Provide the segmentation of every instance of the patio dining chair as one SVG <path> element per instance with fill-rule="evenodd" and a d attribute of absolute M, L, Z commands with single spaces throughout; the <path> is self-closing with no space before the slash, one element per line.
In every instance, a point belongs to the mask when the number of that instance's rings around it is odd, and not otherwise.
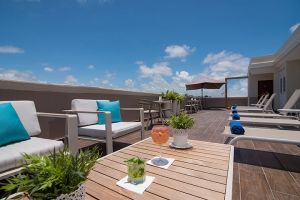
<path fill-rule="evenodd" d="M 153 126 L 154 122 L 154 120 L 159 118 L 160 117 L 159 108 L 157 108 L 157 104 L 153 103 L 151 100 L 143 99 L 138 99 L 138 107 L 144 109 L 144 121 L 146 121 L 145 129 L 149 130 L 149 128 Z"/>
<path fill-rule="evenodd" d="M 77 119 L 76 115 L 48 113 L 36 112 L 34 101 L 0 101 L 1 111 L 1 115 L 0 119 L 1 123 L 0 130 L 2 136 L 1 141 L 2 145 L 0 145 L 0 180 L 20 172 L 23 161 L 23 154 L 43 155 L 53 153 L 54 150 L 58 151 L 64 148 L 64 144 L 69 147 L 71 153 L 76 154 L 78 150 L 77 129 Z M 39 137 L 42 131 L 37 117 L 64 118 L 66 121 L 66 131 L 62 141 L 51 139 L 47 139 Z M 5 145 L 2 141 L 6 141 Z"/>
<path fill-rule="evenodd" d="M 80 99 L 74 99 L 71 103 L 71 110 L 63 110 L 67 113 L 77 114 L 78 118 L 78 137 L 84 139 L 98 141 L 106 141 L 106 150 L 107 154 L 112 153 L 113 151 L 113 139 L 136 131 L 140 130 L 141 134 L 141 139 L 145 138 L 144 137 L 144 108 L 120 108 L 121 111 L 132 111 L 139 112 L 138 116 L 139 120 L 138 122 L 134 121 L 126 122 L 127 121 L 112 122 L 112 116 L 111 112 L 107 111 L 98 111 L 97 101 L 109 101 L 107 100 L 102 100 Z M 97 118 L 101 115 L 104 116 L 104 124 L 98 123 L 99 119 Z"/>

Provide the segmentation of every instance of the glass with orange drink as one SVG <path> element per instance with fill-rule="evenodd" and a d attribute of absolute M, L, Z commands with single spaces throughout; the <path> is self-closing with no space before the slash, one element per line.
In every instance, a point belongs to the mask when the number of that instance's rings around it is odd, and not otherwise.
<path fill-rule="evenodd" d="M 152 163 L 159 166 L 163 166 L 167 164 L 168 164 L 168 160 L 162 157 L 161 154 L 161 150 L 162 144 L 164 144 L 168 141 L 170 133 L 170 132 L 169 128 L 164 126 L 159 126 L 161 127 L 156 127 L 152 128 L 151 135 L 152 139 L 154 143 L 160 145 L 160 153 L 159 157 L 152 159 Z"/>

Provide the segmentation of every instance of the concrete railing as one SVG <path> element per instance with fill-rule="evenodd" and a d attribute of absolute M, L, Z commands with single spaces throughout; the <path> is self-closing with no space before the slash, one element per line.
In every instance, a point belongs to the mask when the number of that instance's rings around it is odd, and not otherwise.
<path fill-rule="evenodd" d="M 97 88 L 95 87 L 73 86 L 61 85 L 56 85 L 15 81 L 0 80 L 0 101 L 9 100 L 30 100 L 34 101 L 38 112 L 62 113 L 62 110 L 67 110 L 71 108 L 71 101 L 78 98 L 85 99 L 97 99 L 120 100 L 121 107 L 137 107 L 138 99 L 143 99 L 158 100 L 159 94 L 137 92 L 118 90 Z M 64 131 L 65 123 L 64 119 L 55 119 L 41 118 L 39 119 L 42 130 L 42 134 L 41 137 L 48 138 L 58 138 L 64 136 Z M 136 120 L 140 113 L 131 112 L 122 112 L 122 118 L 126 120 Z"/>
<path fill-rule="evenodd" d="M 87 99 L 97 99 L 120 100 L 121 104 L 121 107 L 137 107 L 138 99 L 158 100 L 159 94 L 138 92 L 119 90 L 80 86 L 56 85 L 37 83 L 14 81 L 0 80 L 0 101 L 9 100 L 30 100 L 34 101 L 38 112 L 62 113 L 62 110 L 67 110 L 71 108 L 71 101 L 78 98 Z M 64 119 L 57 119 L 41 118 L 39 119 L 42 130 L 42 134 L 41 137 L 48 138 L 58 138 L 63 136 L 65 131 L 64 129 L 65 125 Z M 225 98 L 205 98 L 205 106 L 208 108 L 216 108 L 225 107 Z M 228 99 L 229 105 L 235 104 L 242 105 L 247 105 L 247 97 L 232 97 Z M 138 113 L 124 112 L 121 117 L 125 120 L 136 120 L 139 115 Z"/>

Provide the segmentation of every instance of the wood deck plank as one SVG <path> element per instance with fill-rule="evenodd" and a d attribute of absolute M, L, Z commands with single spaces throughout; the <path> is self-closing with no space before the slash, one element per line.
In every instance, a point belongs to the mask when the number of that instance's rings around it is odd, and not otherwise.
<path fill-rule="evenodd" d="M 216 175 L 215 172 L 216 169 L 208 168 L 204 168 L 200 166 L 194 166 L 190 167 L 187 163 L 185 163 L 175 160 L 175 161 L 169 168 L 169 170 L 184 174 L 195 177 L 197 177 L 209 180 L 213 180 L 216 182 L 226 184 L 226 171 L 221 171 L 223 172 L 223 176 L 219 175 Z M 120 152 L 117 156 L 124 159 L 125 160 L 130 158 L 135 155 L 131 154 L 125 154 Z M 149 160 L 153 158 L 153 156 L 148 156 L 144 154 L 143 157 L 145 159 Z"/>
<path fill-rule="evenodd" d="M 153 184 L 157 184 L 161 186 L 168 187 L 172 189 L 176 190 L 176 193 L 185 193 L 189 195 L 199 197 L 197 198 L 214 199 L 224 199 L 224 194 L 222 193 L 203 188 L 180 181 L 185 179 L 178 179 L 176 180 L 171 178 L 166 175 L 162 177 L 162 173 L 164 173 L 166 173 L 166 170 L 163 171 L 155 169 L 150 170 L 152 166 L 147 166 L 147 174 L 155 177 L 154 183 Z M 101 170 L 102 172 L 103 173 L 111 175 L 109 176 L 114 176 L 119 179 L 124 177 L 127 173 L 127 166 L 125 165 L 120 165 L 120 163 L 114 162 L 108 160 L 104 160 L 98 164 L 97 165 L 95 169 L 96 171 Z M 122 176 L 118 176 L 115 170 L 122 172 Z M 148 191 L 152 190 L 151 189 L 152 185 L 146 190 Z M 162 172 L 160 173 L 156 173 L 153 171 L 160 172 Z M 161 196 L 165 195 L 162 193 L 163 194 L 158 194 Z M 106 169 L 105 171 L 102 169 Z"/>
<path fill-rule="evenodd" d="M 171 180 L 176 180 L 180 182 L 183 182 L 203 188 L 210 189 L 208 190 L 216 191 L 221 193 L 225 193 L 225 184 L 215 182 L 214 180 L 210 180 L 202 179 L 199 177 L 194 177 L 183 174 L 169 170 L 163 170 L 159 168 L 150 165 L 146 165 L 147 172 L 158 175 L 160 177 L 162 176 L 167 178 Z M 116 156 L 112 156 L 101 162 L 100 163 L 107 166 L 114 166 L 125 172 L 127 172 L 127 167 L 124 163 L 124 159 Z"/>
<path fill-rule="evenodd" d="M 258 146 L 262 147 L 259 150 L 268 152 L 269 150 L 264 149 L 263 144 L 256 145 L 256 142 L 249 141 L 245 141 L 244 145 L 240 146 L 235 149 L 235 153 L 233 195 L 232 199 L 250 199 L 252 193 L 257 193 L 262 196 L 257 199 L 300 199 L 300 196 L 289 194 L 290 189 L 285 187 L 293 187 L 290 182 L 285 182 L 286 186 L 281 188 L 281 192 L 272 191 L 267 179 L 263 171 L 266 167 L 261 166 L 260 158 L 256 156 L 255 150 Z M 215 109 L 217 110 L 203 110 L 191 115 L 195 120 L 194 128 L 190 130 L 189 139 L 210 142 L 224 143 L 226 139 L 222 134 L 225 125 L 228 125 L 227 117 L 228 110 Z M 290 174 L 296 183 L 298 188 L 300 187 L 300 175 L 299 171 L 300 167 L 300 149 L 298 146 L 294 145 L 267 143 L 271 148 L 270 152 L 274 152 L 274 155 L 265 155 L 266 161 L 270 166 L 268 167 L 270 171 L 277 170 L 290 173 Z M 222 166 L 223 165 L 200 160 L 188 159 L 183 161 L 184 156 L 170 156 L 175 158 L 177 162 L 181 163 L 176 166 L 179 167 L 184 162 L 186 168 L 192 169 L 200 166 L 222 170 L 228 170 Z M 140 133 L 136 131 L 136 133 L 123 136 L 114 140 L 114 150 L 122 148 L 125 145 L 129 145 L 140 141 Z M 213 153 L 221 151 L 229 151 L 221 147 L 216 147 L 214 148 L 206 146 L 198 145 L 195 142 L 194 145 L 205 151 L 209 150 Z M 275 156 L 282 165 L 278 169 L 278 165 L 273 165 L 268 156 Z M 127 155 L 138 152 L 138 148 L 134 151 L 130 150 L 123 153 Z M 146 131 L 145 134 L 146 138 L 150 136 L 150 131 Z M 100 142 L 100 147 L 105 150 L 105 144 Z M 146 156 L 154 156 L 158 154 L 153 153 L 145 154 Z M 256 174 L 258 171 L 259 177 L 254 176 L 250 176 L 252 174 Z M 241 151 L 247 151 L 247 153 L 241 153 Z M 87 146 L 87 141 L 83 144 Z M 272 177 L 276 182 L 276 177 Z M 244 175 L 244 173 L 251 174 L 249 175 Z M 152 142 L 149 139 L 149 144 Z M 252 145 L 255 144 L 256 148 Z"/>

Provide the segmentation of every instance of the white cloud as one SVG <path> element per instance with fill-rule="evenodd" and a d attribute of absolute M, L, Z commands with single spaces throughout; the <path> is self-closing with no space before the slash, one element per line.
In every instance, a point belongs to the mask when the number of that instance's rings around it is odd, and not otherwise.
<path fill-rule="evenodd" d="M 237 83 L 233 84 L 232 85 L 229 80 L 228 84 L 228 96 L 233 97 L 238 97 L 247 96 L 248 94 L 248 83 L 247 79 L 240 79 L 242 80 L 238 80 Z"/>
<path fill-rule="evenodd" d="M 24 53 L 24 50 L 20 48 L 13 46 L 0 46 L 0 55 L 1 53 L 4 54 L 13 54 Z"/>
<path fill-rule="evenodd" d="M 78 85 L 79 83 L 77 79 L 72 75 L 67 75 L 69 76 L 66 76 L 64 83 L 66 84 L 73 85 Z"/>
<path fill-rule="evenodd" d="M 206 56 L 203 61 L 203 64 L 207 65 L 205 69 L 193 79 L 193 82 L 208 81 L 225 81 L 225 77 L 231 77 L 242 76 L 247 75 L 249 62 L 250 60 L 249 58 L 242 55 L 242 54 L 226 51 L 225 50 L 217 53 L 211 53 Z M 228 93 L 230 97 L 230 95 L 237 96 L 247 96 L 247 90 L 247 81 L 242 80 L 232 85 L 229 81 Z M 219 90 L 205 90 L 205 94 L 211 96 L 224 96 L 224 86 Z M 190 93 L 195 93 L 194 91 Z"/>
<path fill-rule="evenodd" d="M 291 29 L 289 29 L 292 34 L 300 25 L 300 21 L 299 23 L 297 23 L 291 27 L 289 28 Z"/>
<path fill-rule="evenodd" d="M 141 77 L 161 76 L 171 76 L 172 74 L 172 69 L 169 67 L 167 62 L 159 62 L 161 63 L 156 63 L 151 67 L 149 67 L 143 63 L 139 66 L 139 70 Z"/>
<path fill-rule="evenodd" d="M 193 81 L 191 80 L 195 77 L 191 75 L 186 71 L 176 71 L 176 75 L 177 76 L 173 77 L 173 80 L 185 81 L 190 82 L 188 81 Z"/>
<path fill-rule="evenodd" d="M 91 64 L 90 65 L 89 64 L 87 68 L 90 69 L 94 69 L 95 67 L 95 65 Z"/>
<path fill-rule="evenodd" d="M 50 67 L 44 67 L 44 71 L 49 72 L 53 72 L 54 70 L 54 68 Z"/>
<path fill-rule="evenodd" d="M 166 47 L 165 52 L 167 54 L 166 58 L 181 58 L 183 62 L 185 58 L 187 55 L 188 57 L 188 55 L 196 50 L 195 48 L 191 48 L 190 46 L 184 45 L 171 45 Z"/>
<path fill-rule="evenodd" d="M 128 79 L 124 81 L 125 86 L 129 88 L 133 88 L 135 84 L 135 83 L 132 79 Z"/>
<path fill-rule="evenodd" d="M 250 60 L 249 58 L 237 53 L 230 52 L 225 50 L 215 54 L 211 53 L 207 55 L 203 61 L 204 62 L 202 63 L 207 65 L 206 69 L 202 72 L 198 78 L 199 79 L 219 80 L 224 81 L 226 76 L 227 77 L 240 76 L 247 75 L 249 62 Z"/>
<path fill-rule="evenodd" d="M 11 70 L 0 69 L 0 79 L 5 80 L 13 80 L 30 81 L 38 81 L 34 74 L 33 73 L 29 71 L 25 71 Z"/>
<path fill-rule="evenodd" d="M 57 70 L 62 72 L 69 71 L 71 70 L 71 67 L 67 66 L 63 66 L 65 67 L 61 67 Z"/>

